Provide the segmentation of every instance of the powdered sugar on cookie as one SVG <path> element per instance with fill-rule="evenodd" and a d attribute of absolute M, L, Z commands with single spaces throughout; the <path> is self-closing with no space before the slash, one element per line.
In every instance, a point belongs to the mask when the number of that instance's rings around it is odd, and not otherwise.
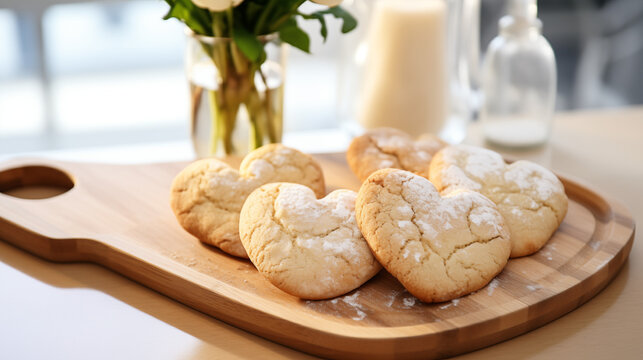
<path fill-rule="evenodd" d="M 247 186 L 239 179 L 239 173 L 235 170 L 231 168 L 226 168 L 216 173 L 210 173 L 209 181 L 208 183 L 210 188 L 227 188 L 233 191 L 239 190 Z"/>
<path fill-rule="evenodd" d="M 384 150 L 393 150 L 407 146 L 409 142 L 409 136 L 400 132 L 392 134 L 377 133 L 372 137 L 374 142 L 376 143 L 376 146 Z"/>
<path fill-rule="evenodd" d="M 248 173 L 252 175 L 255 178 L 262 178 L 267 176 L 272 173 L 275 169 L 273 165 L 267 161 L 263 159 L 258 159 L 253 161 L 248 168 Z"/>
<path fill-rule="evenodd" d="M 460 149 L 465 150 L 467 154 L 464 165 L 464 169 L 469 177 L 473 177 L 478 179 L 482 179 L 493 174 L 500 175 L 504 167 L 504 161 L 500 155 L 492 151 L 482 148 L 465 145 L 460 145 L 457 147 L 446 147 L 443 152 L 445 161 L 450 162 L 456 162 L 459 155 L 461 154 Z"/>
<path fill-rule="evenodd" d="M 545 201 L 555 193 L 564 193 L 564 189 L 558 178 L 549 171 L 543 167 L 534 163 L 527 161 L 518 161 L 508 166 L 503 178 L 508 182 L 513 183 L 522 191 L 528 191 L 541 201 Z"/>
<path fill-rule="evenodd" d="M 443 184 L 445 184 L 444 189 L 447 193 L 461 188 L 473 190 L 478 190 L 483 186 L 478 182 L 477 182 L 468 177 L 460 167 L 454 165 L 450 165 L 445 167 L 442 171 L 440 176 Z"/>

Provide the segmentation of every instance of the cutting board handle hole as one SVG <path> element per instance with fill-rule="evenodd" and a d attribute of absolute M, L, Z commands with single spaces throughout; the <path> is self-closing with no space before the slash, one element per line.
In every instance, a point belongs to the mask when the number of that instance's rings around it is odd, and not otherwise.
<path fill-rule="evenodd" d="M 13 197 L 25 199 L 45 199 L 54 197 L 65 193 L 74 187 L 74 181 L 72 177 L 66 173 L 56 168 L 46 166 L 35 165 L 31 166 L 25 166 L 8 169 L 0 172 L 0 192 Z"/>

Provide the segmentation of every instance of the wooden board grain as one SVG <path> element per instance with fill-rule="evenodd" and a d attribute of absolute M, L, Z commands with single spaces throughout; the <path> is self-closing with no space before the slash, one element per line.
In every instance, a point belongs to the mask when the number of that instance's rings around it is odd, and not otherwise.
<path fill-rule="evenodd" d="M 0 238 L 52 261 L 88 261 L 103 265 L 190 306 L 232 324 L 280 343 L 317 355 L 342 358 L 441 357 L 465 352 L 496 343 L 542 325 L 580 306 L 607 285 L 625 262 L 632 246 L 634 223 L 627 209 L 583 185 L 563 178 L 570 203 L 568 215 L 558 231 L 541 251 L 529 257 L 511 260 L 503 272 L 488 286 L 473 294 L 447 303 L 423 304 L 406 292 L 398 282 L 384 271 L 355 291 L 337 299 L 322 301 L 302 301 L 275 288 L 259 275 L 250 262 L 228 256 L 214 248 L 202 244 L 181 229 L 169 208 L 169 189 L 172 179 L 186 164 L 182 163 L 138 165 L 132 166 L 72 163 L 38 159 L 17 159 L 0 165 Z M 359 182 L 348 169 L 342 154 L 316 156 L 324 168 L 329 191 L 336 188 L 358 189 Z M 55 197 L 36 200 L 15 197 L 46 197 L 63 192 Z"/>

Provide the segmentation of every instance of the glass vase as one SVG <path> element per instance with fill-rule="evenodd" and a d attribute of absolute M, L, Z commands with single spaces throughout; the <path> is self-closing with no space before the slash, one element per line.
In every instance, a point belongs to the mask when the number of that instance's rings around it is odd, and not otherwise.
<path fill-rule="evenodd" d="M 186 71 L 190 89 L 190 100 L 191 138 L 197 158 L 234 155 L 241 156 L 267 143 L 277 143 L 281 141 L 283 128 L 283 101 L 285 58 L 285 46 L 280 43 L 276 35 L 269 35 L 259 38 L 264 44 L 267 57 L 264 63 L 258 67 L 246 58 L 230 38 L 206 37 L 187 32 Z"/>

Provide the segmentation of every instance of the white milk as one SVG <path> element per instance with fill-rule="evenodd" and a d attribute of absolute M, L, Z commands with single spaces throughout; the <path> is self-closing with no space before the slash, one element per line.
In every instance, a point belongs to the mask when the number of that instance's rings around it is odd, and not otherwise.
<path fill-rule="evenodd" d="M 378 0 L 375 6 L 369 37 L 368 61 L 365 74 L 365 79 L 361 109 L 359 116 L 360 123 L 366 128 L 389 126 L 395 127 L 414 135 L 427 132 L 438 133 L 443 127 L 446 117 L 448 106 L 446 52 L 446 28 L 447 6 L 443 0 Z"/>

